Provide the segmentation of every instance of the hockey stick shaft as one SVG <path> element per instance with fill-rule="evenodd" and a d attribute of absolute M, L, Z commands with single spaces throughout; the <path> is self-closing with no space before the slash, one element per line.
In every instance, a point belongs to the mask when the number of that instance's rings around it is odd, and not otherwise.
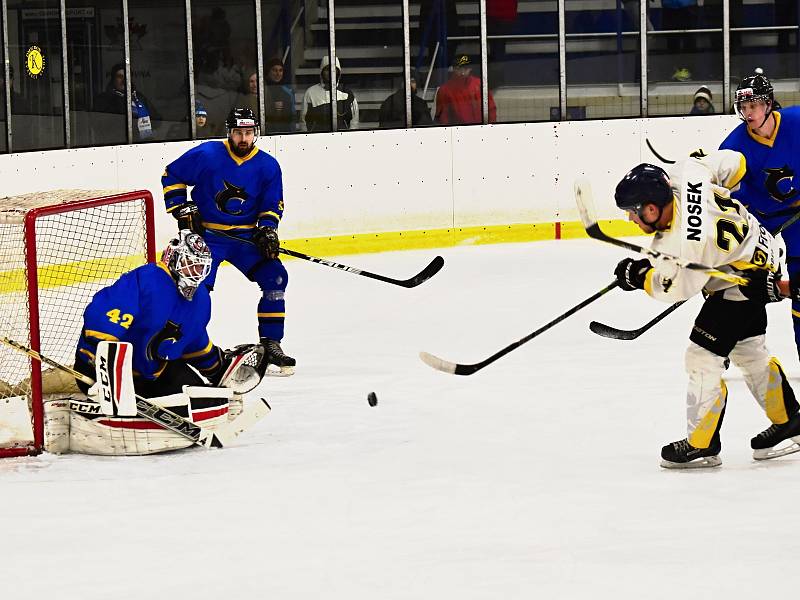
<path fill-rule="evenodd" d="M 645 139 L 646 144 L 655 157 L 662 162 L 666 164 L 675 164 L 677 161 L 666 159 L 656 151 L 648 138 Z"/>
<path fill-rule="evenodd" d="M 478 363 L 470 364 L 462 364 L 446 361 L 426 352 L 420 352 L 420 359 L 433 368 L 443 372 L 459 375 L 470 375 L 480 370 L 521 346 L 569 317 L 620 285 L 616 279 L 613 282 L 578 304 L 533 332 L 505 347 L 488 358 Z"/>
<path fill-rule="evenodd" d="M 292 250 L 284 248 L 279 248 L 279 252 L 293 257 L 351 273 L 406 288 L 413 288 L 425 282 L 437 273 L 444 266 L 444 260 L 441 256 L 437 256 L 421 271 L 409 279 L 401 280 L 374 273 L 325 259 L 308 255 Z M 256 245 L 250 240 L 234 236 L 221 231 L 212 230 L 212 234 L 252 245 Z"/>
<path fill-rule="evenodd" d="M 137 415 L 158 424 L 199 445 L 207 447 L 221 447 L 222 443 L 215 434 L 185 419 L 173 412 L 155 404 L 136 394 Z M 69 374 L 79 381 L 90 386 L 96 383 L 93 379 L 68 366 L 59 363 L 24 345 L 6 337 L 0 337 L 0 342 L 11 348 L 40 362 Z"/>
<path fill-rule="evenodd" d="M 597 221 L 591 186 L 587 179 L 581 178 L 575 182 L 574 193 L 581 220 L 588 235 L 592 238 L 648 256 L 654 259 L 661 259 L 671 261 L 680 267 L 703 272 L 710 276 L 739 285 L 747 285 L 748 281 L 746 278 L 674 256 L 649 248 L 609 236 L 603 232 Z"/>
<path fill-rule="evenodd" d="M 685 303 L 685 300 L 674 303 L 640 328 L 632 330 L 623 330 L 595 321 L 590 322 L 590 330 L 594 333 L 604 337 L 621 340 L 632 340 L 637 338 L 654 326 Z"/>

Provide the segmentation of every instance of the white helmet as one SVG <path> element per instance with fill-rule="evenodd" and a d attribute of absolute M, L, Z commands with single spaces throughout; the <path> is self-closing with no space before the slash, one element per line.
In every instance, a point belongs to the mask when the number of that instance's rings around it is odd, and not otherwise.
<path fill-rule="evenodd" d="M 176 282 L 179 292 L 188 300 L 192 300 L 194 294 L 204 279 L 210 274 L 212 263 L 212 256 L 210 250 L 201 236 L 188 229 L 180 230 L 177 238 L 172 239 L 162 254 L 162 262 L 166 265 Z"/>

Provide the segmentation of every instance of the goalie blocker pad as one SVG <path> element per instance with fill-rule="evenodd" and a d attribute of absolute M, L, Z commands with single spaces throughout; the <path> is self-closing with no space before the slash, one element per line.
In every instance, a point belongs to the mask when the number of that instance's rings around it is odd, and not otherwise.
<path fill-rule="evenodd" d="M 99 403 L 82 394 L 68 394 L 54 394 L 44 397 L 45 421 L 45 450 L 52 453 L 74 452 L 98 455 L 119 456 L 152 454 L 181 449 L 193 446 L 193 442 L 146 419 L 136 416 L 105 415 Z M 188 420 L 213 431 L 228 421 L 229 404 L 233 394 L 231 389 L 199 386 L 184 386 L 182 393 L 148 399 L 153 403 L 171 410 Z"/>
<path fill-rule="evenodd" d="M 137 410 L 132 370 L 132 344 L 125 342 L 100 341 L 97 347 L 95 362 L 96 370 L 96 383 L 89 391 L 89 397 L 98 402 L 103 413 L 110 416 L 136 416 Z"/>

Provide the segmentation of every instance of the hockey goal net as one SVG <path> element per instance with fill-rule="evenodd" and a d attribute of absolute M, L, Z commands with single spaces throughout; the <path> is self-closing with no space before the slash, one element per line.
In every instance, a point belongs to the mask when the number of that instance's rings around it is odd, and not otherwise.
<path fill-rule="evenodd" d="M 83 190 L 57 190 L 4 198 L 0 198 L 0 336 L 23 344 L 62 364 L 72 365 L 85 309 L 94 293 L 134 267 L 154 260 L 154 231 L 152 195 L 146 191 L 123 193 Z M 42 450 L 44 435 L 42 396 L 43 370 L 41 364 L 0 343 L 0 457 L 36 454 Z M 46 381 L 49 376 L 49 370 L 43 373 Z"/>

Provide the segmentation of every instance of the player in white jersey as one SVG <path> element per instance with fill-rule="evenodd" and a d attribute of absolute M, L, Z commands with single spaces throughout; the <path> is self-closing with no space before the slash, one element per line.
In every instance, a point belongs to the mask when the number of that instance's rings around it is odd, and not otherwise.
<path fill-rule="evenodd" d="M 720 434 L 727 398 L 727 388 L 721 377 L 731 360 L 741 369 L 749 389 L 773 425 L 750 440 L 755 459 L 766 459 L 800 450 L 800 407 L 778 360 L 770 356 L 765 345 L 767 319 L 765 303 L 780 299 L 787 282 L 779 289 L 776 276 L 780 271 L 778 246 L 775 240 L 741 204 L 730 197 L 729 191 L 737 185 L 745 170 L 744 159 L 740 153 L 724 150 L 706 156 L 701 154 L 678 163 L 667 173 L 657 166 L 645 164 L 635 167 L 617 184 L 615 201 L 645 233 L 655 233 L 652 249 L 721 270 L 745 275 L 751 281 L 748 286 L 739 286 L 711 276 L 704 271 L 681 268 L 674 261 L 664 260 L 652 265 L 648 259 L 625 258 L 617 266 L 615 272 L 621 288 L 629 291 L 641 288 L 654 298 L 668 302 L 687 299 L 702 291 L 707 298 L 694 323 L 685 357 L 685 365 L 689 380 L 687 396 L 687 438 L 662 447 L 662 466 L 668 468 L 710 467 L 720 465 Z M 791 446 L 779 449 L 774 448 L 786 440 L 791 440 Z"/>

